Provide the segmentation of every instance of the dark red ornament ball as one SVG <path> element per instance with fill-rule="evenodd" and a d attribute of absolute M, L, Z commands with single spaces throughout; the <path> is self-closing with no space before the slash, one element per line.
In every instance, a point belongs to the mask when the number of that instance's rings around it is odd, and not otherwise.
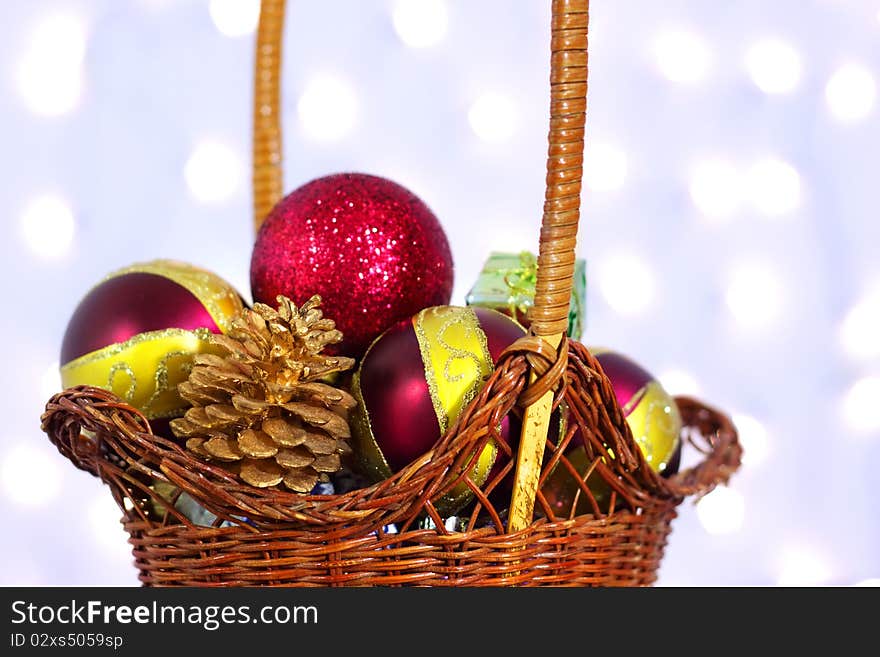
<path fill-rule="evenodd" d="M 364 408 L 357 411 L 367 415 L 372 440 L 376 443 L 392 472 L 396 472 L 429 450 L 441 436 L 426 377 L 425 365 L 411 320 L 404 320 L 391 328 L 369 348 L 359 370 L 359 392 L 364 402 Z M 489 309 L 473 308 L 485 337 L 489 354 L 494 364 L 507 346 L 525 335 L 525 329 L 505 315 Z M 506 417 L 499 434 L 506 441 L 510 441 L 510 424 Z"/>
<path fill-rule="evenodd" d="M 201 300 L 181 285 L 168 278 L 153 273 L 133 272 L 106 280 L 89 292 L 76 309 L 68 325 L 62 344 L 60 362 L 64 364 L 89 353 L 116 343 L 122 343 L 140 333 L 175 328 L 194 330 L 204 327 L 217 334 L 221 331 Z"/>
<path fill-rule="evenodd" d="M 425 203 L 401 185 L 381 177 L 347 172 L 316 179 L 298 188 L 278 203 L 266 219 L 258 235 L 251 262 L 251 283 L 254 300 L 274 306 L 276 297 L 282 294 L 301 304 L 315 294 L 321 295 L 324 314 L 335 321 L 345 339 L 334 351 L 358 358 L 382 332 L 426 307 L 449 304 L 453 285 L 453 262 L 447 238 L 438 220 Z"/>

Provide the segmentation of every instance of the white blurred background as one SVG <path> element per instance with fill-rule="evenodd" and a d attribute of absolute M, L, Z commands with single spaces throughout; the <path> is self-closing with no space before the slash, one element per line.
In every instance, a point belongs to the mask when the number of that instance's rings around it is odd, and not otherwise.
<path fill-rule="evenodd" d="M 586 182 L 579 252 L 589 263 L 587 342 L 627 352 L 655 373 L 672 393 L 693 393 L 733 413 L 746 449 L 745 464 L 729 487 L 681 507 L 660 576 L 660 585 L 848 585 L 880 579 L 880 518 L 877 495 L 880 429 L 880 220 L 878 216 L 880 0 L 667 0 L 593 0 Z M 37 426 L 44 402 L 59 388 L 58 355 L 65 324 L 81 296 L 107 272 L 132 262 L 169 256 L 214 269 L 247 295 L 250 246 L 249 144 L 255 0 L 0 0 L 0 184 L 4 356 L 0 442 L 0 584 L 131 585 L 138 583 L 116 507 L 101 484 L 60 457 Z M 323 174 L 352 169 L 392 177 L 422 197 L 446 226 L 456 261 L 455 303 L 462 302 L 489 250 L 535 249 L 542 202 L 548 96 L 549 2 L 541 0 L 290 0 L 284 67 L 285 158 L 288 190 Z"/>

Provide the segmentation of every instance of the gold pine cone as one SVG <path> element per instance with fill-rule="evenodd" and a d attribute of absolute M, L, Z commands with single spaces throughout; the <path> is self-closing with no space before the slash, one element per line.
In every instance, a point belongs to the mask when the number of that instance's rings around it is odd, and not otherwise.
<path fill-rule="evenodd" d="M 228 353 L 224 356 L 206 354 L 197 356 L 188 380 L 179 386 L 180 395 L 192 404 L 185 416 L 170 423 L 176 436 L 185 439 L 188 450 L 207 460 L 223 462 L 245 482 L 258 487 L 269 487 L 281 484 L 296 492 L 307 493 L 341 467 L 341 456 L 350 452 L 348 414 L 356 405 L 354 398 L 347 392 L 322 381 L 326 376 L 351 369 L 355 363 L 351 358 L 327 356 L 321 352 L 327 345 L 340 342 L 343 336 L 333 321 L 323 317 L 317 294 L 299 308 L 284 296 L 278 296 L 278 310 L 259 303 L 235 316 L 228 335 L 213 335 L 210 340 Z"/>

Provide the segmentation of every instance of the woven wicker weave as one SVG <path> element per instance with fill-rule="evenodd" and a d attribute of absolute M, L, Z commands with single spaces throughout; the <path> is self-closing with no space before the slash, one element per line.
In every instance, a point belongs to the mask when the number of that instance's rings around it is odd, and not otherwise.
<path fill-rule="evenodd" d="M 121 508 L 142 584 L 152 586 L 292 585 L 296 586 L 389 585 L 458 586 L 636 586 L 654 583 L 676 508 L 686 495 L 703 495 L 738 469 L 741 452 L 734 428 L 726 416 L 691 399 L 679 398 L 687 447 L 703 452 L 702 463 L 667 479 L 655 473 L 644 460 L 599 363 L 582 344 L 562 338 L 557 349 L 551 346 L 567 323 L 579 210 L 587 78 L 587 0 L 553 1 L 551 77 L 551 117 L 546 198 L 539 252 L 539 273 L 531 334 L 511 346 L 500 358 L 490 380 L 431 451 L 384 482 L 337 495 L 316 496 L 248 486 L 221 468 L 201 461 L 175 443 L 153 434 L 144 416 L 103 389 L 83 387 L 68 390 L 50 399 L 41 422 L 52 442 L 77 466 L 103 479 Z M 497 493 L 516 465 L 517 454 L 499 438 L 500 456 L 506 467 L 479 487 L 467 475 L 506 414 L 519 415 L 549 392 L 553 394 L 553 410 L 565 407 L 569 419 L 566 432 L 547 443 L 540 485 L 553 473 L 569 472 L 579 477 L 580 493 L 593 513 L 558 518 L 540 489 L 535 497 L 535 519 L 521 531 L 507 532 L 506 499 Z M 284 0 L 263 0 L 257 48 L 253 185 L 257 226 L 282 194 L 279 69 L 284 13 Z M 212 527 L 197 526 L 156 494 L 157 481 L 188 495 L 216 516 Z M 460 519 L 441 518 L 434 503 L 463 482 L 473 491 L 476 502 Z M 611 493 L 601 504 L 565 455 L 574 440 L 583 440 L 591 481 L 603 480 Z"/>

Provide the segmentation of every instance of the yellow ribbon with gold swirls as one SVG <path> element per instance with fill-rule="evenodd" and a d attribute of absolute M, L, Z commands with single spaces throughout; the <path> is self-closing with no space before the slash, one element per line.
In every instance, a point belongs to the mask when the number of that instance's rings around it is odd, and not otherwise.
<path fill-rule="evenodd" d="M 425 369 L 425 376 L 441 434 L 445 433 L 461 412 L 476 396 L 494 369 L 485 334 L 473 309 L 464 307 L 443 306 L 425 309 L 412 319 Z M 471 479 L 480 486 L 485 482 L 496 458 L 497 448 L 491 441 L 483 450 L 470 474 Z M 455 510 L 465 503 L 472 493 L 466 484 L 462 483 L 450 492 L 450 500 L 444 500 L 443 505 Z"/>
<path fill-rule="evenodd" d="M 61 369 L 62 384 L 66 388 L 75 385 L 91 385 L 109 390 L 128 403 L 142 411 L 150 419 L 176 416 L 188 406 L 177 393 L 177 386 L 186 380 L 192 367 L 194 354 L 223 352 L 209 342 L 210 331 L 206 328 L 193 331 L 181 329 L 166 329 L 138 334 L 124 342 L 111 345 L 85 355 L 66 364 Z"/>

